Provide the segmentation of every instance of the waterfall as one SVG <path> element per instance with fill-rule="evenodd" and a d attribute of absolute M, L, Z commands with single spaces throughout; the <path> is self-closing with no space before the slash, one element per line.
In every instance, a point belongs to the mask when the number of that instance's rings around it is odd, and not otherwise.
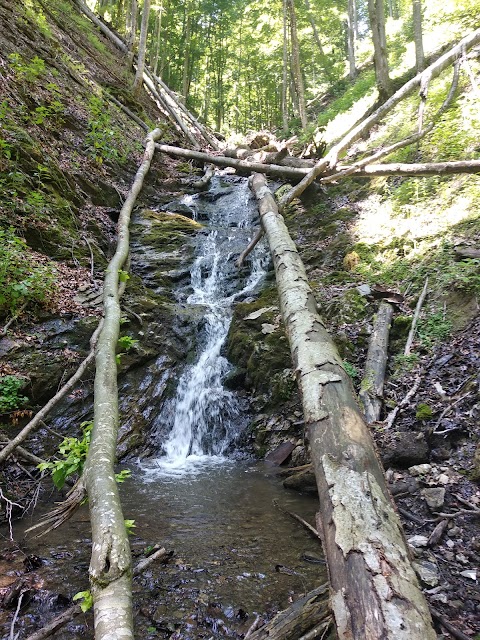
<path fill-rule="evenodd" d="M 230 181 L 216 177 L 208 194 L 187 198 L 200 221 L 205 221 L 205 229 L 199 234 L 195 260 L 191 268 L 191 291 L 187 297 L 186 304 L 199 306 L 203 312 L 202 328 L 195 363 L 187 365 L 179 379 L 174 403 L 172 431 L 163 447 L 165 455 L 155 462 L 165 472 L 178 473 L 220 460 L 223 452 L 236 434 L 236 424 L 240 411 L 239 402 L 234 393 L 223 386 L 223 381 L 231 366 L 221 353 L 232 318 L 234 301 L 253 293 L 263 278 L 268 260 L 266 245 L 260 243 L 252 255 L 250 272 L 247 276 L 238 272 L 234 262 L 252 237 L 252 224 L 258 213 L 249 191 L 246 179 L 230 178 Z"/>

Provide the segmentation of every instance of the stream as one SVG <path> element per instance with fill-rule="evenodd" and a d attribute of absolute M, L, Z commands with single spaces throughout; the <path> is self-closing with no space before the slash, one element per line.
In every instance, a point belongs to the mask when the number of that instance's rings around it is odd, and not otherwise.
<path fill-rule="evenodd" d="M 179 373 L 176 392 L 152 414 L 152 435 L 156 453 L 147 459 L 131 461 L 132 478 L 120 486 L 125 518 L 136 521 L 131 543 L 134 556 L 140 557 L 156 543 L 175 553 L 167 565 L 155 564 L 133 582 L 137 637 L 181 639 L 242 637 L 258 614 L 271 613 L 288 606 L 292 599 L 320 584 L 326 577 L 319 545 L 298 522 L 276 508 L 276 504 L 312 522 L 319 502 L 311 497 L 284 490 L 272 467 L 229 452 L 232 442 L 249 423 L 248 403 L 222 384 L 231 367 L 222 352 L 236 301 L 253 299 L 263 280 L 269 263 L 266 245 L 259 245 L 249 260 L 250 268 L 238 272 L 234 261 L 252 236 L 252 227 L 257 214 L 246 180 L 228 176 L 215 178 L 209 193 L 184 197 L 182 202 L 192 209 L 192 215 L 205 225 L 195 238 L 195 255 L 190 270 L 190 282 L 176 291 L 178 305 L 194 306 L 201 311 L 195 354 Z M 30 614 L 22 618 L 39 627 L 64 608 L 68 598 L 87 588 L 87 570 L 90 553 L 88 512 L 84 506 L 67 523 L 44 538 L 26 540 L 27 552 L 43 559 L 38 573 L 45 576 L 45 587 L 38 591 Z M 81 617 L 56 634 L 57 639 L 92 637 L 92 621 L 89 615 Z M 19 541 L 31 521 L 27 519 L 15 525 L 15 538 Z M 165 422 L 170 425 L 170 434 L 165 439 Z"/>

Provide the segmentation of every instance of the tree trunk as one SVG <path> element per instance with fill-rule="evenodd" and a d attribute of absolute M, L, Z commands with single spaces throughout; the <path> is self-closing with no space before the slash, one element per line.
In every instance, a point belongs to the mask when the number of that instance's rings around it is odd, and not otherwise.
<path fill-rule="evenodd" d="M 425 67 L 425 60 L 423 44 L 422 19 L 422 9 L 421 0 L 413 0 L 413 21 L 414 37 L 416 60 L 416 70 L 419 74 Z"/>
<path fill-rule="evenodd" d="M 328 58 L 325 54 L 319 35 L 317 27 L 312 13 L 310 4 L 309 0 L 305 0 L 305 5 L 308 18 L 311 25 L 314 37 L 315 42 L 319 51 L 320 62 L 323 69 L 326 77 L 329 82 L 332 82 L 333 76 L 330 70 L 331 63 L 330 65 Z"/>
<path fill-rule="evenodd" d="M 98 340 L 96 354 L 96 370 L 94 386 L 94 425 L 88 454 L 84 469 L 84 478 L 88 494 L 92 534 L 92 553 L 89 572 L 94 603 L 95 640 L 124 640 L 133 639 L 131 576 L 132 571 L 130 549 L 116 481 L 114 477 L 114 468 L 118 428 L 118 401 L 116 352 L 120 323 L 120 306 L 118 297 L 119 273 L 125 262 L 129 249 L 129 225 L 131 212 L 150 166 L 155 148 L 155 140 L 160 137 L 161 131 L 157 128 L 147 136 L 147 144 L 143 161 L 136 175 L 134 182 L 120 213 L 118 225 L 118 238 L 116 251 L 107 268 L 104 283 L 103 297 L 104 303 L 104 324 Z"/>
<path fill-rule="evenodd" d="M 384 5 L 383 0 L 368 0 L 368 10 L 374 48 L 374 65 L 378 91 L 381 102 L 387 100 L 393 92 L 392 85 L 389 75 L 388 56 L 386 42 L 385 22 Z"/>
<path fill-rule="evenodd" d="M 383 472 L 367 427 L 357 405 L 349 378 L 343 368 L 341 359 L 316 310 L 316 303 L 300 258 L 263 176 L 255 173 L 250 183 L 259 203 L 260 214 L 274 262 L 282 316 L 285 324 L 301 394 L 320 500 L 320 512 L 317 519 L 317 529 L 321 535 L 329 570 L 331 589 L 331 602 L 340 640 L 360 638 L 391 640 L 436 640 L 427 605 L 410 562 L 409 553 L 398 516 L 389 494 Z"/>
<path fill-rule="evenodd" d="M 307 126 L 307 122 L 304 85 L 302 72 L 301 68 L 299 43 L 297 34 L 296 17 L 294 4 L 294 0 L 287 0 L 287 4 L 289 11 L 292 55 L 292 68 L 293 76 L 298 103 L 298 111 L 303 129 Z"/>
<path fill-rule="evenodd" d="M 283 127 L 284 131 L 288 131 L 288 109 L 287 105 L 288 73 L 288 46 L 287 23 L 287 8 L 286 4 L 287 0 L 283 0 L 282 7 L 283 5 L 283 66 L 282 87 L 281 110 Z"/>
<path fill-rule="evenodd" d="M 382 406 L 383 391 L 388 355 L 388 345 L 390 326 L 394 311 L 392 305 L 386 302 L 382 302 L 379 307 L 374 323 L 373 331 L 370 339 L 362 384 L 362 388 L 359 395 L 363 405 L 366 420 L 368 424 L 376 422 L 380 419 L 380 414 Z"/>
<path fill-rule="evenodd" d="M 355 31 L 354 24 L 355 4 L 355 0 L 348 0 L 347 23 L 347 41 L 348 49 L 349 71 L 349 76 L 350 80 L 354 80 L 357 74 L 355 54 Z"/>
<path fill-rule="evenodd" d="M 142 13 L 142 17 L 140 37 L 138 54 L 136 75 L 134 81 L 132 89 L 134 95 L 138 96 L 141 90 L 143 83 L 143 76 L 145 68 L 145 62 L 146 48 L 150 7 L 150 0 L 144 0 L 144 3 Z"/>
<path fill-rule="evenodd" d="M 138 5 L 137 0 L 131 0 L 130 8 L 127 14 L 127 40 L 128 54 L 129 68 L 133 65 L 135 50 L 137 27 Z"/>

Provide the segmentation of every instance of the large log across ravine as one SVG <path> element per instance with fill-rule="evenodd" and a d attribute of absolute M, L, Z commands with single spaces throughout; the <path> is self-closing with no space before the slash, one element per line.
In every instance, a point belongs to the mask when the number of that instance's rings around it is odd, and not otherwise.
<path fill-rule="evenodd" d="M 357 404 L 349 379 L 336 348 L 316 310 L 316 304 L 301 260 L 263 175 L 255 173 L 251 179 L 251 188 L 258 202 L 262 224 L 268 240 L 274 264 L 282 314 L 290 344 L 293 362 L 301 395 L 320 501 L 317 528 L 321 535 L 329 571 L 332 606 L 339 638 L 343 640 L 434 640 L 436 636 L 426 601 L 419 586 L 410 558 L 402 527 L 386 485 L 385 477 L 366 424 Z"/>
<path fill-rule="evenodd" d="M 294 167 L 284 163 L 290 158 L 281 159 L 279 164 L 271 164 L 221 156 L 217 156 L 198 151 L 156 143 L 157 150 L 172 156 L 185 158 L 213 164 L 217 166 L 230 167 L 246 173 L 255 172 L 261 173 L 296 183 L 302 180 L 311 170 L 307 167 Z M 370 178 L 384 176 L 414 176 L 447 175 L 459 173 L 480 173 L 480 160 L 467 160 L 433 163 L 416 163 L 408 164 L 402 163 L 380 164 L 373 164 L 356 169 L 348 176 L 358 178 Z M 348 165 L 336 165 L 334 173 L 346 171 L 352 167 Z M 331 175 L 333 170 L 326 171 L 316 177 L 321 184 L 323 176 L 327 177 Z"/>

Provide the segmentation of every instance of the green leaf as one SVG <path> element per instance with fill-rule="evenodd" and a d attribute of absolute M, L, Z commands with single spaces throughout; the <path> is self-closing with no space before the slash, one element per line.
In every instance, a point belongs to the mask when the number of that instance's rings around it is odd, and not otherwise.
<path fill-rule="evenodd" d="M 120 269 L 118 272 L 119 274 L 119 281 L 122 282 L 127 282 L 130 278 L 129 274 L 125 271 Z"/>
<path fill-rule="evenodd" d="M 93 598 L 92 594 L 90 590 L 80 592 L 76 593 L 73 597 L 73 601 L 82 600 L 80 604 L 81 610 L 84 612 L 88 611 L 93 605 Z"/>

